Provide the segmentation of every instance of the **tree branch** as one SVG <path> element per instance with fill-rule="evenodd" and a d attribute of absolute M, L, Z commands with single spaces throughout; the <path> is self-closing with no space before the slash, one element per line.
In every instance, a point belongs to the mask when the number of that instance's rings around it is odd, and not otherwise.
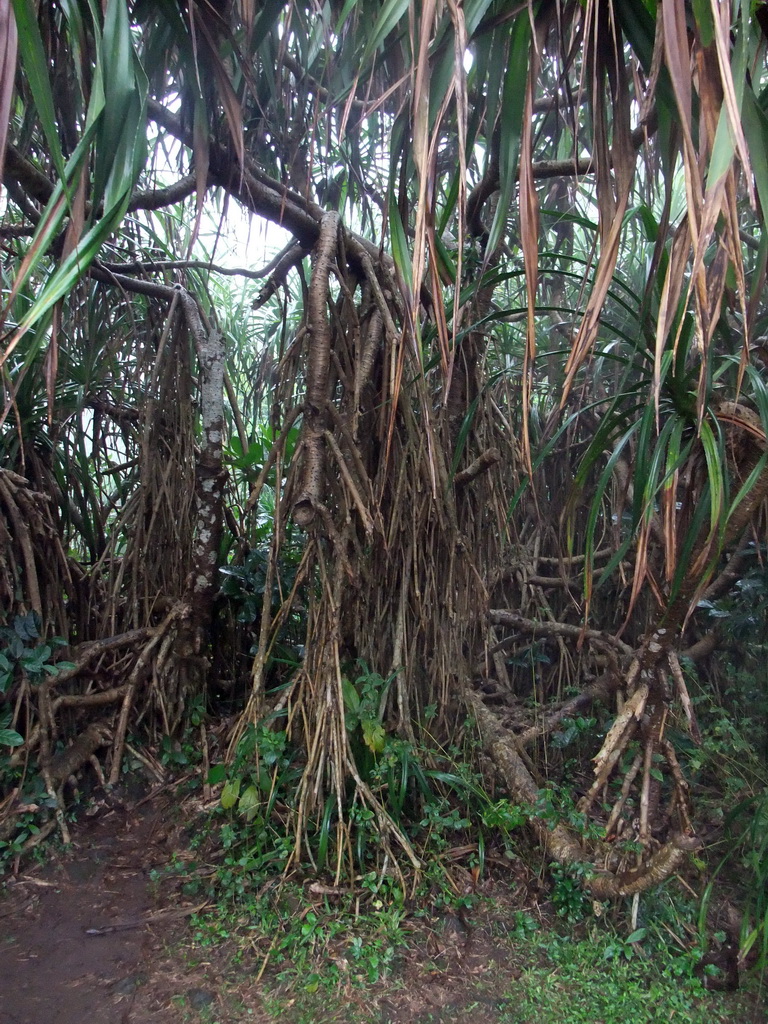
<path fill-rule="evenodd" d="M 11 191 L 14 187 L 21 189 L 26 197 L 43 205 L 47 204 L 54 190 L 54 186 L 50 179 L 31 162 L 24 157 L 16 147 L 8 145 L 3 181 L 17 205 L 22 205 Z M 196 180 L 194 175 L 188 175 L 171 185 L 156 189 L 136 191 L 128 204 L 128 213 L 140 209 L 156 210 L 180 201 L 193 194 L 196 188 Z M 32 216 L 26 207 L 22 207 L 27 215 Z"/>
<path fill-rule="evenodd" d="M 320 222 L 325 211 L 298 194 L 258 171 L 248 158 L 246 168 L 239 168 L 227 149 L 211 138 L 209 157 L 209 181 L 223 188 L 248 209 L 286 228 L 307 248 L 313 248 L 319 234 Z M 167 132 L 190 149 L 194 149 L 192 136 L 177 117 L 156 101 L 148 100 L 148 116 Z"/>
<path fill-rule="evenodd" d="M 128 274 L 157 273 L 166 270 L 200 269 L 224 276 L 243 276 L 252 280 L 259 280 L 269 275 L 285 256 L 284 250 L 260 270 L 252 270 L 245 268 L 228 268 L 203 260 L 185 260 L 135 261 L 128 263 L 100 262 L 100 266 L 111 273 L 120 274 Z M 292 256 L 296 248 L 295 243 L 291 243 L 290 252 Z"/>
<path fill-rule="evenodd" d="M 322 207 L 266 175 L 257 168 L 250 157 L 246 157 L 246 167 L 239 168 L 227 149 L 214 139 L 210 139 L 209 152 L 209 182 L 223 188 L 247 209 L 281 226 L 292 233 L 306 251 L 313 249 L 320 235 L 320 227 L 326 212 Z M 177 117 L 156 101 L 148 100 L 148 117 L 189 149 L 194 149 L 191 131 L 186 130 Z M 359 266 L 358 253 L 361 247 L 376 265 L 382 261 L 382 250 L 369 240 L 345 230 L 345 235 L 356 244 L 348 247 L 353 266 Z"/>
<path fill-rule="evenodd" d="M 534 636 L 543 635 L 561 636 L 576 639 L 584 639 L 598 641 L 614 648 L 627 657 L 633 657 L 634 651 L 630 646 L 609 633 L 558 622 L 545 622 L 526 619 L 516 613 L 506 610 L 498 609 L 489 611 L 490 622 L 500 625 L 507 625 Z"/>
<path fill-rule="evenodd" d="M 463 486 L 475 479 L 478 476 L 489 469 L 501 460 L 501 452 L 496 448 L 491 448 L 481 453 L 469 466 L 455 475 L 454 482 L 457 487 Z"/>
<path fill-rule="evenodd" d="M 150 210 L 157 210 L 181 201 L 194 193 L 197 186 L 195 176 L 191 174 L 186 176 L 175 183 L 165 187 L 151 190 L 139 191 L 134 193 L 128 205 L 128 213 L 139 209 Z"/>

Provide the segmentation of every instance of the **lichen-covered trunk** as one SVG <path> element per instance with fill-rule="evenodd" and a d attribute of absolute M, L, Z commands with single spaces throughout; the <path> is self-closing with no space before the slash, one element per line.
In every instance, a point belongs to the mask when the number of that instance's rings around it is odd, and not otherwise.
<path fill-rule="evenodd" d="M 198 672 L 205 672 L 208 663 L 205 656 L 213 614 L 213 603 L 219 586 L 218 572 L 223 523 L 223 487 L 225 475 L 222 462 L 224 419 L 224 390 L 225 348 L 223 336 L 217 329 L 203 326 L 196 309 L 187 311 L 188 320 L 195 336 L 199 363 L 202 440 L 196 463 L 194 529 L 191 572 L 186 587 L 186 598 L 190 611 L 183 637 L 189 648 L 178 650 L 198 665 Z"/>

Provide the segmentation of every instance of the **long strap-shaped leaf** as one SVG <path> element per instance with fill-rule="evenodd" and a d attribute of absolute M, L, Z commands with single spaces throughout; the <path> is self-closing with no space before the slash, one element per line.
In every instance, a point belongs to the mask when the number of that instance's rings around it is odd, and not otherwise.
<path fill-rule="evenodd" d="M 92 151 L 95 164 L 91 226 L 46 282 L 0 356 L 0 366 L 7 359 L 25 333 L 36 325 L 46 325 L 57 302 L 71 290 L 97 256 L 103 244 L 121 223 L 146 157 L 146 77 L 134 50 L 125 0 L 109 0 L 100 39 L 99 51 L 84 134 L 67 164 L 44 213 L 28 252 L 14 283 L 8 305 L 37 268 L 61 226 L 66 211 L 65 196 L 67 187 L 75 182 Z M 28 347 L 27 362 L 34 358 L 42 345 L 44 331 L 39 329 L 37 343 Z"/>

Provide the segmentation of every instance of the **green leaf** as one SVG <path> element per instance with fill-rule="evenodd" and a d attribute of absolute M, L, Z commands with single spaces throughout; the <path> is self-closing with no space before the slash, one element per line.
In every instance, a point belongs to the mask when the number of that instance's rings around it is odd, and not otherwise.
<path fill-rule="evenodd" d="M 365 67 L 373 54 L 384 41 L 408 11 L 410 0 L 386 0 L 379 12 L 378 18 L 369 34 L 367 43 L 361 59 L 361 66 Z"/>
<path fill-rule="evenodd" d="M 464 14 L 467 36 L 470 40 L 480 24 L 493 0 L 467 0 L 464 4 Z"/>
<path fill-rule="evenodd" d="M 66 180 L 65 163 L 60 144 L 55 109 L 48 70 L 48 63 L 38 26 L 36 5 L 29 0 L 13 0 L 13 6 L 18 32 L 18 45 L 22 66 L 27 77 L 34 102 L 59 180 Z"/>
<path fill-rule="evenodd" d="M 244 814 L 249 820 L 254 817 L 261 803 L 261 798 L 258 789 L 253 785 L 249 785 L 243 792 L 238 801 L 238 811 Z M 223 793 L 222 795 L 222 805 L 223 803 Z"/>
<path fill-rule="evenodd" d="M 323 815 L 319 832 L 317 851 L 317 861 L 318 869 L 321 871 L 325 868 L 330 840 L 331 826 L 331 821 L 336 805 L 336 800 L 333 795 L 329 795 L 326 799 Z"/>
<path fill-rule="evenodd" d="M 228 781 L 224 787 L 221 794 L 220 800 L 222 807 L 226 810 L 231 809 L 237 801 L 239 796 L 241 784 L 241 778 L 236 778 Z"/>
<path fill-rule="evenodd" d="M 768 210 L 768 119 L 760 107 L 752 89 L 748 87 L 745 91 L 742 107 L 742 125 L 749 148 L 752 167 L 759 197 L 763 210 Z"/>
<path fill-rule="evenodd" d="M 35 612 L 30 612 L 25 615 L 19 615 L 15 616 L 13 624 L 14 631 L 21 640 L 25 641 L 39 638 L 39 618 Z"/>
<path fill-rule="evenodd" d="M 699 32 L 701 42 L 704 47 L 709 47 L 714 39 L 714 24 L 710 0 L 692 0 L 692 7 L 694 16 Z"/>
<path fill-rule="evenodd" d="M 359 712 L 360 706 L 360 697 L 354 685 L 346 677 L 342 677 L 342 690 L 345 707 L 350 712 L 355 715 Z"/>
<path fill-rule="evenodd" d="M 280 15 L 285 5 L 284 0 L 266 0 L 260 6 L 259 16 L 255 22 L 251 44 L 254 50 L 258 50 L 277 23 Z"/>
<path fill-rule="evenodd" d="M 724 476 L 724 468 L 725 460 L 709 423 L 705 420 L 701 423 L 700 437 L 704 450 L 707 467 L 707 476 L 711 494 L 710 507 L 710 527 L 713 532 L 719 524 L 723 510 L 724 498 L 726 482 Z"/>
<path fill-rule="evenodd" d="M 396 197 L 393 190 L 390 190 L 389 201 L 389 225 L 392 244 L 394 262 L 408 291 L 406 298 L 410 301 L 413 290 L 412 265 L 406 235 L 397 205 Z"/>
<path fill-rule="evenodd" d="M 374 754 L 381 753 L 385 747 L 386 739 L 386 734 L 384 729 L 380 722 L 376 720 L 365 719 L 361 723 L 364 742 Z"/>
<path fill-rule="evenodd" d="M 51 649 L 47 645 L 43 645 L 35 649 L 24 654 L 20 659 L 20 664 L 24 671 L 34 676 L 39 675 L 43 672 L 45 664 L 51 656 Z"/>
<path fill-rule="evenodd" d="M 471 403 L 464 417 L 458 434 L 448 480 L 448 487 L 452 484 L 454 478 L 465 447 L 466 443 L 477 409 L 480 399 L 478 395 Z"/>
<path fill-rule="evenodd" d="M 489 237 L 487 252 L 494 253 L 506 228 L 507 217 L 517 185 L 517 174 L 519 163 L 523 115 L 529 67 L 528 59 L 531 36 L 529 13 L 527 9 L 515 19 L 504 84 L 502 103 L 503 114 L 500 126 L 499 176 L 500 182 L 500 195 Z"/>
<path fill-rule="evenodd" d="M 54 664 L 44 666 L 46 671 L 50 674 L 55 676 L 64 671 L 71 671 L 77 669 L 78 666 L 74 663 L 69 661 L 61 661 Z"/>
<path fill-rule="evenodd" d="M 22 745 L 24 741 L 22 736 L 14 730 L 3 728 L 5 729 L 0 729 L 0 746 L 5 746 L 14 747 Z"/>
<path fill-rule="evenodd" d="M 126 154 L 136 146 L 136 112 L 133 108 L 136 91 L 141 88 L 143 75 L 134 54 L 128 13 L 124 0 L 109 0 L 106 11 L 99 60 L 101 66 L 104 91 L 104 109 L 100 119 L 95 155 L 93 202 L 99 204 L 104 203 L 105 213 L 117 203 L 126 189 L 125 174 Z M 136 70 L 140 71 L 141 78 L 137 77 Z"/>
<path fill-rule="evenodd" d="M 216 785 L 224 781 L 226 777 L 226 773 L 227 769 L 225 764 L 218 764 L 211 767 L 208 773 L 207 780 L 207 784 L 212 785 Z"/>
<path fill-rule="evenodd" d="M 728 512 L 728 519 L 732 516 L 740 504 L 745 499 L 761 477 L 766 468 L 768 461 L 768 452 L 763 454 L 740 488 Z"/>

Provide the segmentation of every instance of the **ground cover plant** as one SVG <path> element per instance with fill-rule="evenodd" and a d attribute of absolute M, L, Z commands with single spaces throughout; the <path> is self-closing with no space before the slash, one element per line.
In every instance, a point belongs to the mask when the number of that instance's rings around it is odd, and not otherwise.
<path fill-rule="evenodd" d="M 476 886 L 496 860 L 537 849 L 543 882 L 566 919 L 620 905 L 631 936 L 660 885 L 682 876 L 701 900 L 693 942 L 729 983 L 768 953 L 766 859 L 765 501 L 768 489 L 764 211 L 768 203 L 768 9 L 764 3 L 654 0 L 254 3 L 248 2 L 0 2 L 0 149 L 3 169 L 0 400 L 0 852 L 9 868 L 54 831 L 68 843 L 72 800 L 118 786 L 139 766 L 160 780 L 171 765 L 197 778 L 224 864 L 214 875 L 223 890 L 243 898 L 280 878 L 305 878 L 368 903 L 388 891 L 397 916 L 455 866 Z"/>

